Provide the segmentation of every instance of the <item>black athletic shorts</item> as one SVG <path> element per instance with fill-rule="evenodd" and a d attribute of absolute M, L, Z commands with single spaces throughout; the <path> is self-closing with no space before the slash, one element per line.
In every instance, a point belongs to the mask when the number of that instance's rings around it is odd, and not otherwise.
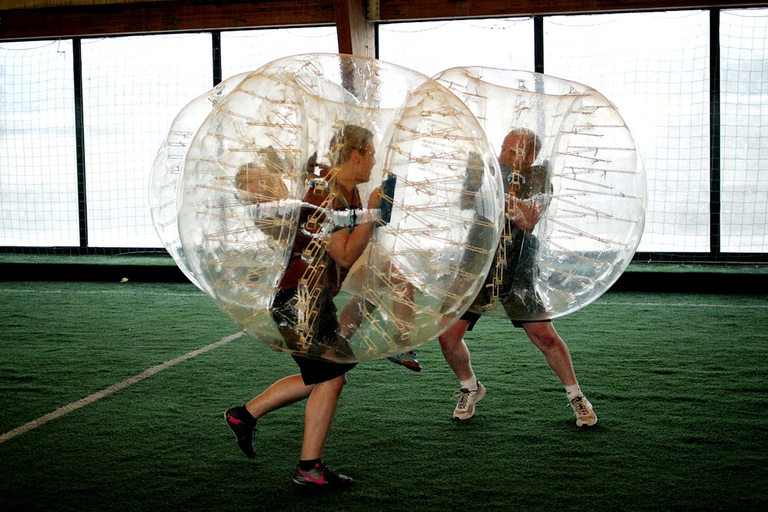
<path fill-rule="evenodd" d="M 319 359 L 320 355 L 337 341 L 339 328 L 334 304 L 329 294 L 323 291 L 318 301 L 318 319 L 315 323 L 316 344 L 310 348 L 309 354 L 315 358 L 293 355 L 294 359 L 299 366 L 303 382 L 307 385 L 321 383 L 335 378 L 344 374 L 356 366 L 356 363 L 337 363 L 325 360 Z M 286 347 L 292 350 L 296 350 L 298 336 L 295 331 L 297 316 L 295 305 L 297 298 L 297 290 L 293 288 L 279 290 L 272 305 L 272 316 L 285 340 Z"/>
<path fill-rule="evenodd" d="M 467 331 L 472 331 L 475 325 L 482 315 L 472 312 L 468 311 L 459 319 L 469 322 L 468 326 Z M 518 328 L 522 328 L 524 324 L 528 323 L 551 322 L 550 318 L 543 320 L 535 320 L 523 321 L 511 320 L 513 326 Z"/>
<path fill-rule="evenodd" d="M 293 358 L 299 366 L 302 379 L 305 385 L 316 384 L 330 380 L 345 374 L 356 366 L 357 363 L 336 363 L 328 361 L 312 359 L 294 355 Z"/>

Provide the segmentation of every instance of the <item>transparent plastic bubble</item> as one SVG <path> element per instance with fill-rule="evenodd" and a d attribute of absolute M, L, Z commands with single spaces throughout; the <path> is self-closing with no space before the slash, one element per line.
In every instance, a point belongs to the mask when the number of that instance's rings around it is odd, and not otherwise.
<path fill-rule="evenodd" d="M 465 102 L 481 123 L 500 163 L 509 199 L 510 211 L 492 273 L 471 310 L 518 320 L 538 320 L 555 318 L 575 311 L 597 299 L 616 281 L 630 263 L 641 238 L 645 219 L 646 189 L 644 171 L 631 133 L 615 107 L 601 94 L 588 86 L 537 73 L 477 67 L 447 69 L 434 77 Z"/>
<path fill-rule="evenodd" d="M 211 112 L 214 106 L 249 74 L 241 73 L 223 81 L 209 91 L 193 100 L 178 113 L 171 125 L 168 135 L 160 147 L 153 165 L 150 180 L 150 211 L 154 227 L 163 245 L 187 278 L 200 289 L 200 284 L 190 270 L 182 249 L 177 223 L 177 194 L 186 155 L 191 141 L 204 120 Z"/>
<path fill-rule="evenodd" d="M 192 271 L 214 302 L 250 336 L 277 350 L 317 359 L 355 361 L 376 359 L 409 351 L 437 337 L 468 308 L 491 267 L 503 220 L 503 183 L 484 132 L 465 104 L 429 77 L 385 62 L 346 55 L 312 54 L 279 59 L 252 73 L 218 103 L 189 146 L 180 190 L 178 223 L 183 250 Z"/>

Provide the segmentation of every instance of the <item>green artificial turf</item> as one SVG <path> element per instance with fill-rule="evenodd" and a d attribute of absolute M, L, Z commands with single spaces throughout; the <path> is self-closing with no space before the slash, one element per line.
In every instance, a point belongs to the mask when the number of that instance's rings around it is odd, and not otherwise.
<path fill-rule="evenodd" d="M 250 461 L 241 454 L 221 416 L 226 408 L 244 403 L 280 377 L 297 372 L 293 360 L 244 336 L 169 367 L 120 390 L 0 443 L 0 510 L 342 510 L 371 512 L 382 510 L 760 510 L 768 506 L 768 395 L 765 388 L 768 372 L 768 296 L 744 296 L 608 293 L 595 303 L 554 323 L 570 347 L 579 381 L 600 419 L 594 428 L 577 428 L 560 383 L 522 331 L 499 319 L 484 318 L 466 338 L 472 352 L 474 369 L 489 391 L 472 421 L 451 421 L 458 384 L 434 341 L 417 350 L 425 370 L 418 374 L 386 361 L 365 362 L 351 371 L 323 456 L 331 465 L 357 479 L 352 489 L 336 492 L 304 493 L 290 481 L 302 441 L 303 403 L 290 406 L 260 419 L 256 437 L 258 457 Z M 140 373 L 238 332 L 237 327 L 191 284 L 0 282 L 0 435 Z"/>

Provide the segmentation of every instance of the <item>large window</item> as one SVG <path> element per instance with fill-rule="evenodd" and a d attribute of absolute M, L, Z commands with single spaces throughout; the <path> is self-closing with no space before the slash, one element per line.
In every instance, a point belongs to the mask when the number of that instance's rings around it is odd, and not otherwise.
<path fill-rule="evenodd" d="M 645 229 L 639 250 L 657 252 L 705 252 L 710 250 L 709 227 L 710 196 L 709 91 L 709 12 L 687 11 L 584 16 L 562 16 L 546 18 L 544 23 L 545 73 L 582 83 L 595 88 L 613 102 L 627 123 L 639 147 L 647 175 L 648 199 Z"/>
<path fill-rule="evenodd" d="M 723 11 L 720 18 L 721 108 L 721 217 L 722 231 L 721 235 L 723 251 L 744 253 L 768 251 L 768 9 L 753 10 Z"/>
<path fill-rule="evenodd" d="M 154 158 L 176 114 L 188 102 L 212 87 L 212 47 L 210 34 L 144 36 L 87 40 L 82 43 L 87 216 L 89 246 L 104 247 L 157 247 L 159 243 L 151 221 L 148 197 L 149 179 Z"/>
<path fill-rule="evenodd" d="M 335 27 L 307 27 L 292 29 L 267 29 L 225 32 L 221 34 L 222 66 L 222 75 L 224 79 L 243 72 L 252 71 L 276 59 L 303 53 L 338 53 L 338 45 Z"/>
<path fill-rule="evenodd" d="M 508 18 L 504 19 L 403 23 L 382 25 L 379 30 L 379 59 L 403 66 L 433 77 L 439 72 L 453 67 L 468 66 L 480 66 L 534 71 L 534 47 L 533 24 L 531 18 Z"/>
<path fill-rule="evenodd" d="M 33 247 L 78 245 L 78 189 L 77 185 L 72 45 L 70 41 L 39 41 L 26 43 L 0 43 L 0 245 Z"/>

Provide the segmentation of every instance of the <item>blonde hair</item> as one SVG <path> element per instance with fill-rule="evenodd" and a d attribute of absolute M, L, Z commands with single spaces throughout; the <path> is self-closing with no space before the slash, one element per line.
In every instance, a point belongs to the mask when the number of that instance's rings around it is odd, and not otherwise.
<path fill-rule="evenodd" d="M 340 165 L 348 160 L 352 151 L 357 150 L 361 154 L 372 141 L 373 137 L 373 133 L 369 130 L 358 125 L 346 124 L 341 127 L 333 136 L 330 143 L 330 148 L 333 165 Z"/>

